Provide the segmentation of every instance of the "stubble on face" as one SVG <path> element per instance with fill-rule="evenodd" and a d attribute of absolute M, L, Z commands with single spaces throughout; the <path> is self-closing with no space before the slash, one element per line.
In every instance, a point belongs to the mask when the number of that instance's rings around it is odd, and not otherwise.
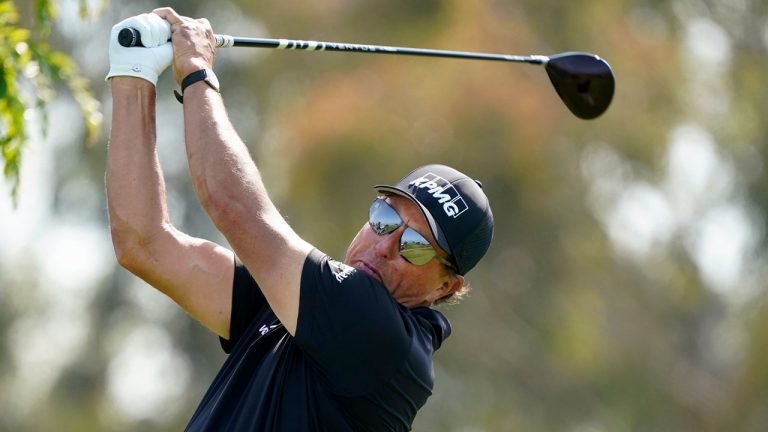
<path fill-rule="evenodd" d="M 412 265 L 399 255 L 399 243 L 403 227 L 388 235 L 378 236 L 366 222 L 349 245 L 344 262 L 384 285 L 397 301 L 410 308 L 428 303 L 425 299 L 430 292 L 441 286 L 446 277 L 446 271 L 435 259 L 423 266 Z M 388 200 L 395 210 L 399 213 L 405 224 L 419 232 L 435 244 L 425 218 L 417 206 L 406 198 L 391 195 Z"/>

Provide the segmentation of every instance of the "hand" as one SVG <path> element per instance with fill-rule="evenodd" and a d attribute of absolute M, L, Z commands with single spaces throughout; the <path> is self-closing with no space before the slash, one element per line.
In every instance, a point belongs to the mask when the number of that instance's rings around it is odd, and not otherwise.
<path fill-rule="evenodd" d="M 214 33 L 207 19 L 194 19 L 181 16 L 171 8 L 160 8 L 152 11 L 170 23 L 172 32 L 173 52 L 173 61 L 174 77 L 179 85 L 188 74 L 204 68 L 213 68 L 215 57 L 215 40 Z"/>
<path fill-rule="evenodd" d="M 155 13 L 146 13 L 123 20 L 111 29 L 109 51 L 110 69 L 106 77 L 106 81 L 115 76 L 130 76 L 142 78 L 156 85 L 158 77 L 171 63 L 173 56 L 172 44 L 168 42 L 171 36 L 170 24 Z M 140 34 L 143 45 L 148 48 L 134 47 L 122 47 L 118 41 L 118 32 L 127 27 L 135 28 Z"/>

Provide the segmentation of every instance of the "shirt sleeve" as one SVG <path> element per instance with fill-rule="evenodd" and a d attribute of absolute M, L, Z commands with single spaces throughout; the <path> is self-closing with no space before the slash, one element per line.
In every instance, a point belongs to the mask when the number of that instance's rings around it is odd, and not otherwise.
<path fill-rule="evenodd" d="M 411 339 L 404 323 L 403 306 L 399 305 L 384 286 L 353 268 L 333 260 L 315 249 L 308 256 L 304 265 L 301 280 L 299 311 L 295 342 L 308 356 L 324 378 L 331 391 L 342 396 L 352 396 L 369 392 L 393 374 L 395 370 L 405 362 Z"/>
<path fill-rule="evenodd" d="M 230 323 L 230 335 L 229 339 L 220 338 L 221 347 L 226 353 L 230 353 L 241 337 L 263 307 L 267 305 L 266 300 L 258 285 L 245 266 L 235 257 L 235 266 L 232 291 L 232 301 Z"/>

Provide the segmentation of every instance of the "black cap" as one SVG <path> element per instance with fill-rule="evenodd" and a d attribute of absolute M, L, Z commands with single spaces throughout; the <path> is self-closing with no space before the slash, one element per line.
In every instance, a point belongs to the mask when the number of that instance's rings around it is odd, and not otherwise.
<path fill-rule="evenodd" d="M 393 186 L 387 185 L 377 185 L 373 188 L 382 193 L 399 195 L 409 199 L 418 205 L 425 217 L 432 233 L 437 242 L 450 256 L 451 261 L 455 263 L 459 274 L 464 275 L 475 266 L 488 250 L 493 234 L 494 221 L 489 202 L 483 190 L 481 183 L 448 166 L 433 164 L 417 168 Z"/>

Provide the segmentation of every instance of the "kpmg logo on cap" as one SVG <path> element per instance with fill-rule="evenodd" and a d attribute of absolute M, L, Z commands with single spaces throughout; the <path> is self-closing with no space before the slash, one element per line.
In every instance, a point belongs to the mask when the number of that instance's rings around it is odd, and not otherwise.
<path fill-rule="evenodd" d="M 441 204 L 444 211 L 450 217 L 456 218 L 469 208 L 462 197 L 451 183 L 439 176 L 430 172 L 410 182 L 409 185 L 419 189 L 424 189 Z"/>

